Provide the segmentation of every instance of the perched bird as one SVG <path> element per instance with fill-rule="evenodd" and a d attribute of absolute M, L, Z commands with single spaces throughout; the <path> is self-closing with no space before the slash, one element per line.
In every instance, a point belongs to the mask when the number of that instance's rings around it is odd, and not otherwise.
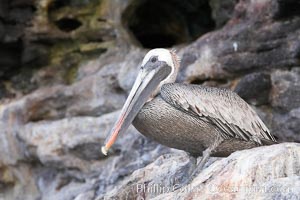
<path fill-rule="evenodd" d="M 193 157 L 203 156 L 189 180 L 201 170 L 210 156 L 224 157 L 235 151 L 252 148 L 257 146 L 274 144 L 276 141 L 274 137 L 253 109 L 242 99 L 235 93 L 229 90 L 190 84 L 174 83 L 180 67 L 178 56 L 172 51 L 165 49 L 153 49 L 148 52 L 144 58 L 132 89 L 123 107 L 119 117 L 101 150 L 105 155 L 117 138 L 118 134 L 125 132 L 128 127 L 132 123 L 139 132 L 148 137 L 166 146 L 186 151 Z"/>

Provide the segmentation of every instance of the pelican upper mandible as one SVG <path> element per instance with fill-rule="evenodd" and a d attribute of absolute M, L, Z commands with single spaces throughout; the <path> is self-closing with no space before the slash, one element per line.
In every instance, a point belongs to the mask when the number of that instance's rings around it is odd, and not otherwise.
<path fill-rule="evenodd" d="M 277 142 L 266 126 L 251 107 L 235 93 L 229 90 L 198 85 L 174 83 L 179 70 L 179 60 L 175 52 L 165 49 L 153 49 L 148 52 L 143 60 L 138 74 L 132 89 L 122 109 L 118 119 L 106 139 L 105 144 L 102 148 L 102 151 L 105 155 L 117 138 L 118 134 L 125 132 L 128 127 L 132 123 L 139 132 L 148 137 L 166 146 L 186 151 L 191 155 L 195 157 L 202 156 L 195 173 L 200 170 L 211 155 L 220 157 L 227 156 L 235 151 L 251 148 L 262 145 L 269 145 Z"/>

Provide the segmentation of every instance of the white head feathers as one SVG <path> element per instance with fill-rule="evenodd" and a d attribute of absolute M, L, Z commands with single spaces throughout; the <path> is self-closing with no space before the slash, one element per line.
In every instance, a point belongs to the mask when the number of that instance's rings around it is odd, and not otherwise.
<path fill-rule="evenodd" d="M 156 56 L 158 56 L 157 57 L 159 61 L 163 61 L 167 63 L 167 64 L 173 68 L 178 66 L 174 66 L 178 63 L 179 65 L 179 60 L 177 55 L 176 55 L 175 51 L 171 50 L 169 50 L 161 48 L 156 48 L 158 49 L 153 49 L 149 51 L 146 55 L 143 60 L 142 65 L 143 66 L 148 62 L 151 57 Z"/>
<path fill-rule="evenodd" d="M 176 54 L 174 50 L 169 50 L 161 48 L 156 48 L 158 49 L 153 49 L 148 52 L 144 58 L 142 62 L 142 66 L 144 66 L 151 58 L 155 56 L 159 61 L 163 61 L 167 63 L 172 69 L 170 74 L 160 83 L 158 87 L 153 94 L 154 97 L 160 90 L 161 86 L 167 83 L 171 83 L 175 82 L 177 75 L 179 70 L 180 60 Z"/>

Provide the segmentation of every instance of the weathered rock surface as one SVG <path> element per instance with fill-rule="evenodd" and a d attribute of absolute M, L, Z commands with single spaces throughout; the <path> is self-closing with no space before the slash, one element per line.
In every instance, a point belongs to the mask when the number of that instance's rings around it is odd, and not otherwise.
<path fill-rule="evenodd" d="M 300 145 L 295 143 L 286 143 L 284 144 L 274 145 L 266 147 L 262 147 L 236 152 L 226 158 L 220 159 L 216 161 L 205 169 L 195 178 L 191 184 L 174 191 L 176 184 L 180 184 L 180 180 L 183 176 L 185 179 L 189 168 L 189 164 L 185 155 L 181 154 L 162 156 L 146 167 L 136 171 L 131 176 L 120 183 L 120 185 L 105 195 L 110 199 L 196 199 L 198 198 L 205 199 L 297 199 L 300 194 L 299 186 L 300 184 Z"/>
<path fill-rule="evenodd" d="M 269 98 L 271 87 L 271 80 L 270 75 L 262 73 L 259 73 L 255 72 L 257 73 L 252 73 L 242 77 L 235 88 L 235 92 L 241 97 L 248 102 L 254 105 L 259 105 L 268 104 L 269 102 Z"/>
<path fill-rule="evenodd" d="M 295 143 L 286 143 L 237 152 L 226 158 L 212 158 L 203 172 L 196 177 L 190 186 L 177 191 L 172 191 L 173 186 L 185 180 L 192 166 L 184 152 L 164 147 L 142 136 L 132 127 L 120 137 L 107 157 L 101 154 L 100 148 L 118 113 L 134 81 L 138 66 L 147 50 L 141 46 L 174 46 L 182 59 L 178 81 L 231 88 L 253 106 L 274 135 L 282 142 L 300 142 L 300 132 L 300 4 L 298 0 L 283 1 L 279 0 L 228 0 L 224 1 L 206 0 L 183 1 L 179 0 L 154 1 L 118 0 L 91 0 L 83 1 L 43 0 L 37 1 L 5 0 L 0 2 L 0 101 L 0 199 L 77 199 L 197 199 L 199 196 L 208 199 L 297 199 L 300 195 L 300 145 Z M 157 7 L 162 11 L 157 19 L 142 14 Z M 150 29 L 140 30 L 145 24 L 149 24 Z M 174 16 L 167 12 L 172 7 Z"/>

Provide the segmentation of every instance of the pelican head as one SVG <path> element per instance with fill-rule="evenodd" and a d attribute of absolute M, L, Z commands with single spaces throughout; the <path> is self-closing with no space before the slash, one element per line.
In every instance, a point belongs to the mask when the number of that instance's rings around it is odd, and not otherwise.
<path fill-rule="evenodd" d="M 165 49 L 153 49 L 148 52 L 144 58 L 140 67 L 140 69 L 134 84 L 124 105 L 119 116 L 119 117 L 107 138 L 106 139 L 105 144 L 102 148 L 102 153 L 106 155 L 109 148 L 113 145 L 116 140 L 119 133 L 125 132 L 136 116 L 145 103 L 150 100 L 155 96 L 159 94 L 161 86 L 167 83 L 175 82 L 179 67 L 179 60 L 175 52 Z"/>

